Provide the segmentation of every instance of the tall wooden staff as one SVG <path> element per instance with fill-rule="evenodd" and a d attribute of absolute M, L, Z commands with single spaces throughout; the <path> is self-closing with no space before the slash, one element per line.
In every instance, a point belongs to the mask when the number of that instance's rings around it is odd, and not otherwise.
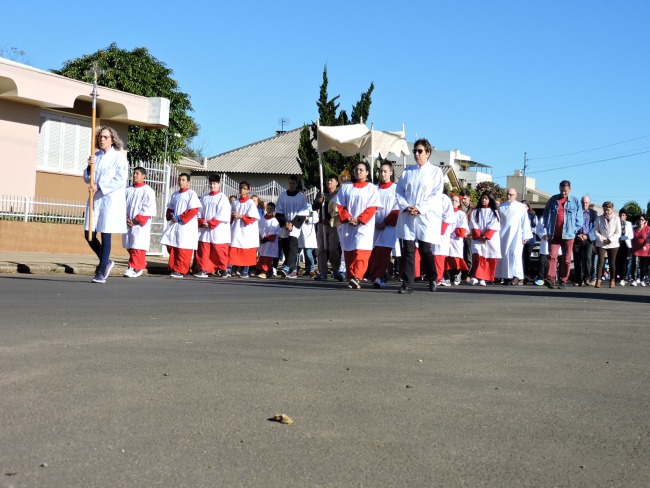
<path fill-rule="evenodd" d="M 93 158 L 95 154 L 96 134 L 96 100 L 98 96 L 97 89 L 97 81 L 98 75 L 103 74 L 103 70 L 99 70 L 97 61 L 93 62 L 92 70 L 88 70 L 85 74 L 93 75 L 93 90 L 91 94 L 92 98 L 92 111 L 91 134 L 91 158 Z M 92 236 L 94 229 L 94 218 L 93 214 L 94 200 L 94 193 L 92 189 L 95 183 L 95 174 L 94 159 L 89 165 L 89 175 L 90 185 L 89 192 L 88 229 L 86 232 L 86 237 L 89 242 L 92 241 Z"/>

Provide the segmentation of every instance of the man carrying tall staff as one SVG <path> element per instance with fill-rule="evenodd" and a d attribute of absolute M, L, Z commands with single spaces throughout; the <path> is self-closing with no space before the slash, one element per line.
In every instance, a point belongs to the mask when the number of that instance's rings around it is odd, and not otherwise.
<path fill-rule="evenodd" d="M 429 160 L 432 149 L 428 139 L 420 139 L 414 143 L 414 156 L 417 164 L 406 168 L 397 184 L 396 193 L 397 200 L 400 211 L 397 224 L 397 236 L 401 241 L 401 250 L 403 262 L 403 283 L 399 293 L 406 294 L 412 294 L 415 280 L 415 248 L 417 243 L 424 268 L 430 291 L 436 291 L 436 273 L 431 246 L 440 242 L 442 210 L 443 175 L 439 168 L 432 165 Z"/>
<path fill-rule="evenodd" d="M 91 248 L 100 260 L 94 277 L 92 281 L 96 283 L 105 283 L 114 264 L 110 259 L 112 233 L 124 234 L 127 230 L 126 216 L 126 187 L 128 176 L 128 165 L 126 155 L 122 150 L 123 144 L 116 131 L 110 127 L 103 126 L 97 131 L 95 143 L 100 148 L 95 154 L 90 156 L 88 160 L 88 166 L 83 174 L 84 180 L 89 186 L 90 195 L 86 210 L 85 229 L 92 232 L 91 237 L 88 241 Z M 90 198 L 93 199 L 93 209 L 92 222 L 89 222 L 89 212 Z M 92 184 L 90 176 L 92 168 L 94 164 L 94 180 Z M 101 236 L 101 242 L 97 236 L 98 232 Z"/>

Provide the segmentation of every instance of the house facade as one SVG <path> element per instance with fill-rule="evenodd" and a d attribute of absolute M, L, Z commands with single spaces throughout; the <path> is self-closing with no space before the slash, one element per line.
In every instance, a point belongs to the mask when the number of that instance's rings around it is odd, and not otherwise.
<path fill-rule="evenodd" d="M 69 200 L 86 200 L 87 190 L 81 179 L 91 147 L 92 84 L 71 79 L 19 63 L 0 58 L 0 175 L 0 195 L 17 195 L 31 197 L 59 198 Z M 167 128 L 169 116 L 169 100 L 162 98 L 148 98 L 98 86 L 97 111 L 96 125 L 110 125 L 118 132 L 128 148 L 127 134 L 129 125 L 158 129 Z"/>

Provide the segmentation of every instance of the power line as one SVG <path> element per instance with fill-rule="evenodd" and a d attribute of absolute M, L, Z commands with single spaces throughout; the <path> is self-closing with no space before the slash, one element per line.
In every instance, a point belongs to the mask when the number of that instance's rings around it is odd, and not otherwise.
<path fill-rule="evenodd" d="M 528 158 L 529 161 L 534 160 L 550 159 L 551 158 L 568 156 L 582 153 L 587 152 L 594 151 L 610 147 L 621 144 L 638 140 L 645 138 L 650 137 L 650 133 L 642 136 L 631 139 L 602 146 L 590 149 L 582 150 L 569 153 L 555 155 L 532 158 Z"/>

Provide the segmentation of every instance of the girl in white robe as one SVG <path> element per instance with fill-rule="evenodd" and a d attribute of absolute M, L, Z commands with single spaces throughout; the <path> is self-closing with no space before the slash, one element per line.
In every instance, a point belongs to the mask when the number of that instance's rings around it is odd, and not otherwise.
<path fill-rule="evenodd" d="M 346 276 L 348 280 L 348 287 L 354 289 L 360 289 L 360 283 L 366 272 L 373 245 L 375 222 L 375 213 L 381 205 L 377 188 L 367 180 L 370 169 L 368 163 L 362 162 L 356 165 L 354 172 L 354 182 L 344 184 L 336 195 L 336 203 L 341 222 L 340 230 L 340 240 L 346 264 Z"/>
<path fill-rule="evenodd" d="M 445 268 L 450 274 L 454 276 L 453 285 L 459 285 L 461 281 L 461 272 L 470 270 L 469 269 L 464 259 L 464 239 L 468 234 L 469 228 L 467 216 L 460 206 L 460 198 L 457 194 L 452 197 L 452 203 L 455 217 L 454 230 L 450 233 L 449 254 L 446 260 Z"/>
<path fill-rule="evenodd" d="M 369 263 L 370 279 L 374 288 L 385 289 L 385 279 L 392 252 L 397 247 L 396 226 L 399 215 L 399 207 L 397 201 L 393 167 L 391 161 L 386 161 L 381 164 L 380 171 L 380 182 L 377 187 L 381 206 L 375 214 L 375 228 L 373 248 Z"/>
<path fill-rule="evenodd" d="M 239 186 L 240 198 L 236 200 L 232 203 L 231 242 L 229 260 L 230 266 L 236 266 L 240 268 L 240 278 L 249 278 L 248 272 L 250 266 L 255 266 L 257 259 L 257 252 L 259 245 L 259 213 L 255 202 L 249 198 L 250 186 L 248 182 L 242 181 Z"/>
<path fill-rule="evenodd" d="M 455 229 L 456 218 L 451 199 L 444 193 L 440 196 L 442 212 L 441 217 L 441 229 L 440 242 L 431 246 L 431 250 L 434 257 L 434 262 L 436 269 L 437 285 L 450 286 L 452 282 L 445 277 L 445 266 L 446 260 L 449 255 L 450 243 L 450 235 Z"/>
<path fill-rule="evenodd" d="M 501 256 L 499 230 L 500 226 L 499 214 L 496 202 L 491 193 L 487 191 L 481 195 L 477 208 L 472 211 L 469 221 L 469 227 L 473 237 L 472 250 L 472 268 L 470 284 L 485 286 L 487 281 L 494 281 L 498 262 Z"/>
<path fill-rule="evenodd" d="M 269 202 L 266 207 L 266 212 L 264 216 L 260 221 L 259 226 L 259 235 L 260 239 L 259 256 L 257 264 L 257 272 L 256 276 L 261 279 L 265 279 L 272 272 L 273 262 L 278 257 L 279 249 L 279 237 L 281 233 L 280 225 L 275 215 L 276 206 L 273 202 Z"/>

